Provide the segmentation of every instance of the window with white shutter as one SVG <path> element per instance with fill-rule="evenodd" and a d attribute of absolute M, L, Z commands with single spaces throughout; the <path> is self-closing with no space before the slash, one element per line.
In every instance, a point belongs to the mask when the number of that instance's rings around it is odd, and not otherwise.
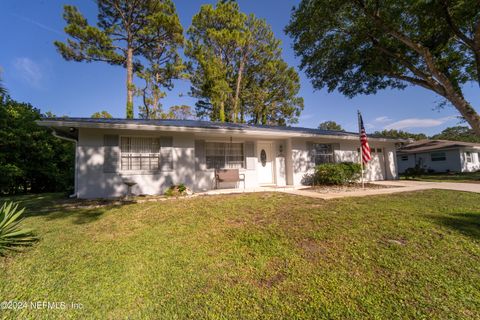
<path fill-rule="evenodd" d="M 160 138 L 150 137 L 121 137 L 121 141 L 120 145 L 121 149 L 121 171 L 158 171 L 160 167 Z"/>
<path fill-rule="evenodd" d="M 244 143 L 234 143 L 212 142 L 206 142 L 205 156 L 207 169 L 213 169 L 236 168 L 244 168 Z"/>
<path fill-rule="evenodd" d="M 317 165 L 325 163 L 331 163 L 335 162 L 334 153 L 334 149 L 332 144 L 326 144 L 314 143 L 313 146 L 315 165 Z"/>

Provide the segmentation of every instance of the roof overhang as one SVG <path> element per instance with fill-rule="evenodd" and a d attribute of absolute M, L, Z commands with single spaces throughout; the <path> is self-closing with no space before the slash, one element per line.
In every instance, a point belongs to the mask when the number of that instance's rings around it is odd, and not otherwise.
<path fill-rule="evenodd" d="M 71 132 L 75 129 L 87 128 L 90 129 L 106 129 L 129 130 L 155 131 L 170 132 L 199 133 L 234 134 L 239 134 L 251 136 L 258 136 L 284 138 L 298 137 L 299 138 L 326 138 L 340 140 L 359 140 L 358 136 L 354 134 L 337 135 L 317 134 L 302 132 L 288 131 L 271 129 L 265 130 L 250 128 L 208 128 L 180 126 L 169 126 L 153 124 L 129 123 L 104 123 L 80 121 L 72 121 L 67 119 L 63 120 L 53 120 L 45 119 L 37 121 L 38 125 L 52 128 L 55 130 L 62 128 L 61 131 L 65 132 L 65 127 L 67 132 Z M 407 140 L 401 139 L 395 139 L 377 138 L 369 137 L 369 140 L 378 142 L 397 143 L 407 142 Z"/>

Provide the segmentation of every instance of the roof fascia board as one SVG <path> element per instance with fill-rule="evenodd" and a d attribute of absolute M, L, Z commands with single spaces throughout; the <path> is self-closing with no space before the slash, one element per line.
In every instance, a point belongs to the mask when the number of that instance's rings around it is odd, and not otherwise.
<path fill-rule="evenodd" d="M 237 132 L 242 134 L 251 135 L 274 136 L 279 137 L 298 137 L 309 138 L 322 137 L 343 140 L 358 140 L 357 135 L 334 135 L 316 134 L 297 132 L 290 132 L 261 130 L 249 129 L 239 129 L 233 128 L 229 129 L 223 128 L 206 128 L 179 126 L 166 126 L 142 124 L 95 123 L 75 121 L 41 120 L 36 121 L 38 125 L 48 127 L 72 127 L 79 128 L 102 129 L 115 129 L 138 130 L 177 132 L 206 133 L 216 132 L 220 134 L 233 133 Z M 369 140 L 380 142 L 394 143 L 405 142 L 402 140 L 396 140 L 380 138 L 369 138 Z"/>

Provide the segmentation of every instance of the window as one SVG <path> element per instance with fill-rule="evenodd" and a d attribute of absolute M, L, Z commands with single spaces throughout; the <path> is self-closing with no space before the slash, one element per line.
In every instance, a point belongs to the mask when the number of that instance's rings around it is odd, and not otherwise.
<path fill-rule="evenodd" d="M 237 168 L 244 168 L 244 147 L 243 143 L 233 143 L 211 142 L 206 142 L 206 161 L 207 169 Z"/>
<path fill-rule="evenodd" d="M 154 171 L 159 170 L 160 158 L 160 139 L 151 137 L 121 137 L 121 170 L 126 171 L 134 171 L 139 170 Z"/>
<path fill-rule="evenodd" d="M 401 157 L 401 161 L 408 161 L 408 155 L 402 155 Z"/>
<path fill-rule="evenodd" d="M 446 153 L 444 152 L 434 152 L 436 153 L 431 153 L 431 161 L 445 161 L 446 159 Z"/>
<path fill-rule="evenodd" d="M 466 161 L 467 163 L 471 163 L 472 161 L 472 153 L 470 152 L 466 152 Z"/>
<path fill-rule="evenodd" d="M 382 148 L 377 148 L 377 153 L 382 153 Z"/>
<path fill-rule="evenodd" d="M 334 155 L 333 148 L 331 144 L 314 144 L 313 147 L 314 147 L 315 157 L 315 165 L 318 165 L 324 163 L 333 163 L 334 161 Z"/>

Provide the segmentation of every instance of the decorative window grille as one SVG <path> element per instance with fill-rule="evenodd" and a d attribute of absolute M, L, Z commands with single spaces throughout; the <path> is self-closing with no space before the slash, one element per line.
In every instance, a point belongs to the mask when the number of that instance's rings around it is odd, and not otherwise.
<path fill-rule="evenodd" d="M 207 169 L 213 169 L 236 168 L 244 168 L 244 147 L 243 143 L 234 143 L 212 142 L 206 142 L 206 161 Z"/>
<path fill-rule="evenodd" d="M 121 171 L 156 171 L 160 169 L 160 139 L 152 137 L 121 137 Z"/>
<path fill-rule="evenodd" d="M 315 143 L 317 144 L 313 144 L 315 160 L 315 165 L 317 165 L 325 163 L 331 163 L 335 162 L 334 155 L 333 146 L 330 144 L 319 144 Z"/>

